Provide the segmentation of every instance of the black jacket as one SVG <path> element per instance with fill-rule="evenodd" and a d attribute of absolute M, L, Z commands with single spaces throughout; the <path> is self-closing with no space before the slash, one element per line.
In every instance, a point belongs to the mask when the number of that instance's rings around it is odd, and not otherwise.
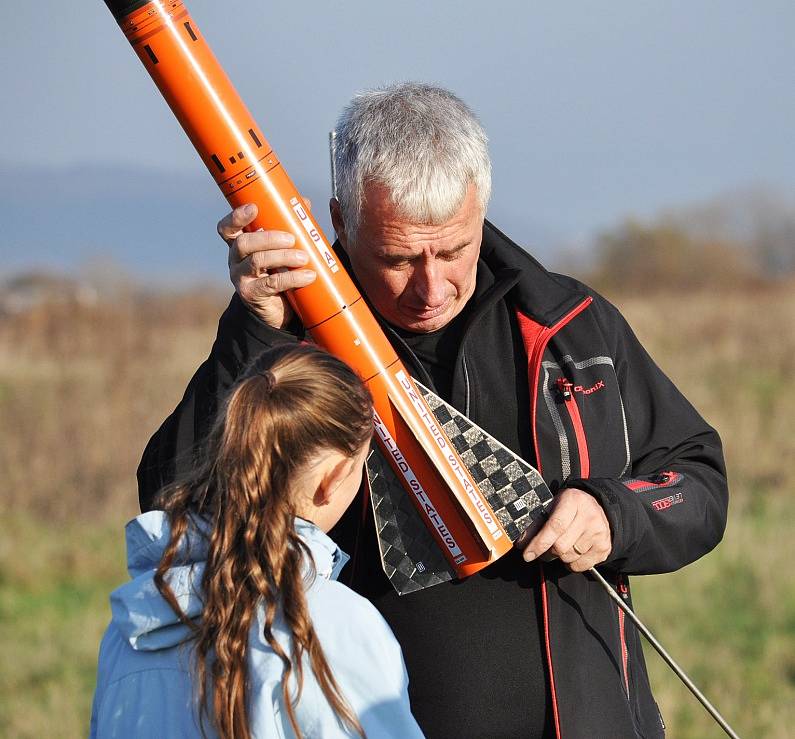
<path fill-rule="evenodd" d="M 538 467 L 554 491 L 564 485 L 584 489 L 600 500 L 611 526 L 613 547 L 608 561 L 599 568 L 629 602 L 628 574 L 667 573 L 709 552 L 720 541 L 726 521 L 727 489 L 720 440 L 650 358 L 615 307 L 576 280 L 549 273 L 487 221 L 481 250 L 482 272 L 493 277 L 498 296 L 480 290 L 485 314 L 462 333 L 462 347 L 454 367 L 450 401 Z M 430 736 L 518 736 L 528 695 L 519 673 L 526 662 L 544 659 L 543 672 L 529 670 L 526 680 L 545 674 L 550 710 L 546 725 L 562 737 L 661 737 L 663 723 L 652 698 L 638 634 L 594 580 L 555 563 L 527 565 L 511 556 L 462 584 L 447 584 L 416 594 L 424 602 L 417 607 L 393 594 L 379 567 L 372 524 L 355 504 L 333 534 L 344 550 L 355 554 L 348 576 L 353 587 L 372 599 L 393 627 L 403 647 L 413 688 L 412 701 L 425 703 L 417 718 Z M 193 377 L 179 406 L 150 440 L 138 471 L 141 508 L 146 511 L 158 489 L 192 464 L 195 445 L 203 439 L 223 395 L 250 360 L 269 345 L 298 338 L 263 325 L 235 297 L 221 319 L 212 352 Z M 438 641 L 455 645 L 446 655 L 464 660 L 439 667 L 426 664 L 441 657 L 430 646 Z M 457 694 L 481 692 L 491 712 Z M 437 704 L 428 697 L 435 685 L 426 670 L 449 677 L 436 686 Z M 414 368 L 418 362 L 398 339 L 398 353 Z M 527 629 L 539 633 L 540 650 L 523 638 Z M 440 704 L 441 699 L 462 705 L 459 718 Z M 524 412 L 506 415 L 507 397 Z M 515 368 L 527 368 L 526 384 Z"/>

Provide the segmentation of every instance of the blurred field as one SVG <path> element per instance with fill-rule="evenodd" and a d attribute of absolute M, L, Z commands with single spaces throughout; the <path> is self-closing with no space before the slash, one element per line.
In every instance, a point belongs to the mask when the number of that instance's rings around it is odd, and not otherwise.
<path fill-rule="evenodd" d="M 138 511 L 134 472 L 146 440 L 179 399 L 191 373 L 208 352 L 225 298 L 205 291 L 168 297 L 128 293 L 91 307 L 43 306 L 0 320 L 0 682 L 0 737 L 78 737 L 87 731 L 98 641 L 109 616 L 107 594 L 124 579 L 122 525 Z M 648 624 L 744 737 L 790 737 L 795 720 L 795 581 L 791 568 L 795 552 L 795 290 L 783 288 L 723 293 L 614 298 L 655 358 L 724 438 L 733 494 L 728 531 L 719 550 L 678 574 L 634 579 L 636 608 Z M 650 649 L 646 650 L 656 696 L 673 738 L 717 737 L 723 735 Z"/>

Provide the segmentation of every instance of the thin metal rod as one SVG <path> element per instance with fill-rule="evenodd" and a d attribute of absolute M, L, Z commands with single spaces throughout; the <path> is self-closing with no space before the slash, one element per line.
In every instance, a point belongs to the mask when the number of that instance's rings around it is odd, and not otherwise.
<path fill-rule="evenodd" d="M 647 628 L 604 578 L 594 567 L 586 571 L 600 582 L 609 595 L 636 626 L 674 672 L 700 702 L 713 718 L 732 739 L 740 739 L 738 735 L 718 711 L 703 694 Z"/>
<path fill-rule="evenodd" d="M 337 198 L 336 154 L 336 138 L 337 134 L 336 130 L 329 131 L 329 145 L 330 163 L 331 185 L 331 190 L 333 198 Z"/>

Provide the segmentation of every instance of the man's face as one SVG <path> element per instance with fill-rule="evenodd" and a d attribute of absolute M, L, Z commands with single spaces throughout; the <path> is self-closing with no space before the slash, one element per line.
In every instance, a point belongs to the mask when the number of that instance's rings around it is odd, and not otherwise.
<path fill-rule="evenodd" d="M 463 204 L 456 214 L 441 226 L 411 223 L 400 216 L 384 186 L 372 184 L 365 189 L 365 204 L 355 239 L 347 238 L 337 210 L 332 204 L 332 213 L 341 242 L 350 258 L 354 272 L 367 296 L 378 313 L 391 324 L 418 333 L 430 332 L 444 327 L 462 310 L 474 291 L 477 265 L 482 235 L 483 218 L 475 187 L 470 186 Z"/>

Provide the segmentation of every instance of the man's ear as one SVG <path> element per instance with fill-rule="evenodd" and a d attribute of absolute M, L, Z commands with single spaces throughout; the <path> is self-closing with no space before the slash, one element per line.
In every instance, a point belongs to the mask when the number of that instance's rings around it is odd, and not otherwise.
<path fill-rule="evenodd" d="M 339 456 L 330 461 L 319 482 L 313 498 L 313 502 L 315 506 L 323 506 L 328 504 L 332 499 L 341 482 L 346 478 L 350 471 L 352 460 L 339 454 Z"/>
<path fill-rule="evenodd" d="M 329 202 L 330 213 L 333 227 L 342 246 L 347 250 L 347 237 L 341 206 L 338 200 L 332 197 Z"/>

